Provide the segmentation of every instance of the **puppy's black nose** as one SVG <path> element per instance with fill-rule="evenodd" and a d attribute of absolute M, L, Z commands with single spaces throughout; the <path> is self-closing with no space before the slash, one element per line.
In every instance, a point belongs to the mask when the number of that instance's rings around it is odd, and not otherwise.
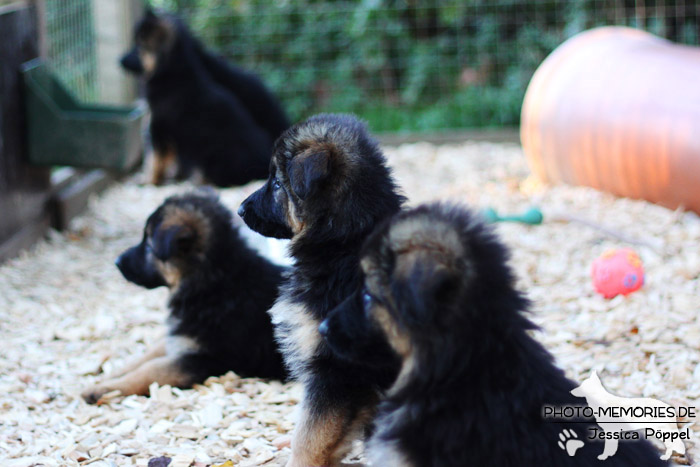
<path fill-rule="evenodd" d="M 237 213 L 242 219 L 245 215 L 246 211 L 246 206 L 247 202 L 245 200 L 240 206 L 237 211 Z"/>
<path fill-rule="evenodd" d="M 328 320 L 325 320 L 320 324 L 318 329 L 320 334 L 324 337 L 326 337 L 329 331 L 329 329 Z"/>

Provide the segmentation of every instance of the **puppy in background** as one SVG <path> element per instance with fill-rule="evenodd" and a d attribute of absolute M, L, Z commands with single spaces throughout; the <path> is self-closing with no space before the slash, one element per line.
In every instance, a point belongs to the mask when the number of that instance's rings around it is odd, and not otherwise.
<path fill-rule="evenodd" d="M 349 362 L 335 357 L 319 334 L 318 326 L 330 310 L 357 292 L 361 286 L 359 271 L 359 252 L 364 239 L 380 221 L 399 211 L 403 201 L 376 141 L 369 135 L 365 125 L 353 117 L 340 115 L 318 115 L 289 129 L 275 144 L 267 183 L 242 203 L 238 213 L 252 229 L 266 236 L 291 239 L 289 252 L 295 261 L 288 280 L 281 286 L 280 297 L 270 311 L 278 341 L 292 375 L 302 383 L 305 391 L 301 405 L 301 415 L 292 439 L 292 456 L 288 465 L 298 467 L 337 465 L 348 451 L 352 440 L 362 436 L 372 418 L 379 391 L 393 380 L 373 358 L 366 362 Z M 372 371 L 375 366 L 383 371 Z"/>
<path fill-rule="evenodd" d="M 135 28 L 133 49 L 122 57 L 121 64 L 127 70 L 146 79 L 146 96 L 151 112 L 150 132 L 154 151 L 152 183 L 161 184 L 175 165 L 177 179 L 197 175 L 205 181 L 220 186 L 242 185 L 254 179 L 265 179 L 273 142 L 290 124 L 280 104 L 257 76 L 234 67 L 207 52 L 179 19 L 172 15 L 157 15 L 149 10 Z"/>
<path fill-rule="evenodd" d="M 404 212 L 374 231 L 362 250 L 361 267 L 364 285 L 354 296 L 332 311 L 319 328 L 331 350 L 342 358 L 363 362 L 369 354 L 379 355 L 385 349 L 380 342 L 388 343 L 396 363 L 385 357 L 386 371 L 397 376 L 378 408 L 375 431 L 368 443 L 367 454 L 373 465 L 385 467 L 472 466 L 655 466 L 666 465 L 648 441 L 621 441 L 618 452 L 600 465 L 601 441 L 586 440 L 594 420 L 545 421 L 542 414 L 544 406 L 581 406 L 581 400 L 569 394 L 576 386 L 553 362 L 552 356 L 527 333 L 536 327 L 524 314 L 529 302 L 514 288 L 515 278 L 507 263 L 508 253 L 489 228 L 468 211 L 436 203 Z M 579 449 L 568 452 L 559 440 L 563 431 L 576 433 Z"/>
<path fill-rule="evenodd" d="M 127 280 L 149 289 L 164 286 L 170 288 L 168 327 L 167 337 L 138 360 L 114 376 L 86 390 L 82 395 L 87 402 L 94 403 L 105 393 L 117 390 L 123 395 L 146 394 L 152 382 L 185 388 L 204 381 L 208 376 L 216 376 L 232 371 L 243 377 L 257 377 L 283 380 L 287 377 L 283 362 L 274 340 L 272 323 L 267 312 L 277 297 L 284 269 L 271 263 L 249 247 L 240 236 L 237 228 L 233 226 L 231 213 L 221 204 L 213 193 L 200 191 L 167 199 L 147 220 L 142 241 L 119 256 L 116 265 Z"/>

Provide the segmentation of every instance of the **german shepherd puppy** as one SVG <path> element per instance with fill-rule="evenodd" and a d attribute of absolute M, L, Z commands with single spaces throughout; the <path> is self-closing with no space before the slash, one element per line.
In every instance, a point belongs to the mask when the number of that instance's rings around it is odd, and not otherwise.
<path fill-rule="evenodd" d="M 289 279 L 281 286 L 280 297 L 270 311 L 278 340 L 291 373 L 304 385 L 305 392 L 301 405 L 301 416 L 293 437 L 290 467 L 337 465 L 348 451 L 350 441 L 364 434 L 378 400 L 378 391 L 393 380 L 383 372 L 373 372 L 369 363 L 343 361 L 333 355 L 319 334 L 318 326 L 330 310 L 361 288 L 359 269 L 359 252 L 363 241 L 377 223 L 400 210 L 403 201 L 376 141 L 369 135 L 364 124 L 353 117 L 340 115 L 318 115 L 289 129 L 275 144 L 267 183 L 242 203 L 238 213 L 252 229 L 266 236 L 291 239 L 290 252 L 295 261 Z"/>
<path fill-rule="evenodd" d="M 514 287 L 515 278 L 507 263 L 508 253 L 489 228 L 468 211 L 435 203 L 406 211 L 379 227 L 368 239 L 362 251 L 361 268 L 365 287 L 330 313 L 319 329 L 331 349 L 342 358 L 363 362 L 370 353 L 382 354 L 386 347 L 376 343 L 378 334 L 390 347 L 399 364 L 387 365 L 386 371 L 397 376 L 377 410 L 375 431 L 368 443 L 368 457 L 376 466 L 533 466 L 598 466 L 602 441 L 585 441 L 595 420 L 549 422 L 542 417 L 544 406 L 581 406 L 581 399 L 569 394 L 576 386 L 553 362 L 552 356 L 527 333 L 536 327 L 524 314 L 529 302 Z M 617 453 L 603 465 L 648 466 L 666 465 L 648 441 L 622 442 Z M 559 441 L 579 437 L 572 456 Z"/>
<path fill-rule="evenodd" d="M 119 256 L 115 264 L 127 280 L 149 289 L 164 286 L 170 288 L 168 327 L 168 336 L 139 360 L 123 370 L 120 374 L 83 392 L 84 399 L 93 404 L 105 393 L 117 390 L 123 395 L 146 394 L 152 382 L 187 388 L 208 378 L 232 371 L 243 377 L 258 377 L 284 380 L 287 376 L 283 361 L 274 340 L 272 323 L 267 312 L 277 297 L 283 269 L 269 262 L 247 246 L 232 223 L 231 214 L 212 193 L 197 192 L 168 198 L 147 220 L 142 241 Z"/>
<path fill-rule="evenodd" d="M 257 76 L 229 65 L 206 51 L 179 19 L 171 15 L 158 16 L 149 10 L 136 27 L 134 37 L 135 47 L 121 58 L 121 64 L 127 70 L 146 77 L 146 96 L 152 113 L 150 127 L 154 151 L 152 182 L 156 184 L 162 183 L 171 165 L 177 161 L 178 177 L 183 178 L 199 171 L 205 180 L 220 186 L 241 185 L 253 179 L 265 178 L 273 142 L 290 124 L 280 104 Z"/>

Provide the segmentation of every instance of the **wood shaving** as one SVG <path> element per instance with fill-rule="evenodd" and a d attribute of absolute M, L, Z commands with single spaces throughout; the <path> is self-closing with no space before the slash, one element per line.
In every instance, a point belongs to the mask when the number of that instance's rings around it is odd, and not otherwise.
<path fill-rule="evenodd" d="M 138 185 L 139 174 L 90 201 L 89 211 L 72 222 L 68 231 L 51 234 L 30 251 L 0 266 L 0 338 L 4 344 L 0 360 L 0 456 L 8 467 L 49 466 L 147 466 L 149 459 L 167 455 L 173 467 L 220 465 L 281 465 L 289 456 L 295 406 L 301 396 L 298 385 L 240 378 L 232 373 L 210 379 L 190 390 L 153 385 L 149 397 L 106 395 L 97 406 L 86 405 L 79 396 L 81 390 L 140 354 L 164 332 L 166 290 L 147 291 L 124 280 L 112 263 L 120 252 L 139 241 L 145 219 L 168 195 L 184 191 L 189 185 L 158 187 Z M 645 287 L 629 296 L 606 300 L 595 294 L 589 275 L 592 261 L 605 250 L 626 246 L 621 241 L 576 223 L 546 221 L 542 225 L 498 224 L 497 230 L 513 252 L 512 263 L 518 274 L 520 286 L 534 302 L 533 318 L 543 329 L 534 335 L 552 352 L 570 377 L 581 381 L 595 368 L 610 391 L 625 396 L 653 397 L 677 405 L 696 406 L 700 395 L 700 219 L 692 213 L 673 211 L 645 202 L 621 199 L 586 188 L 541 185 L 530 177 L 522 152 L 515 144 L 468 143 L 438 146 L 422 143 L 386 148 L 390 163 L 411 204 L 435 200 L 451 200 L 479 208 L 492 207 L 504 214 L 521 212 L 535 204 L 547 212 L 568 213 L 648 241 L 656 247 L 636 246 L 646 269 Z M 240 202 L 260 185 L 255 182 L 242 188 L 222 190 L 221 199 L 235 212 Z M 678 462 L 700 459 L 697 437 L 700 427 L 691 419 L 692 440 L 686 443 L 689 457 Z M 353 460 L 361 459 L 360 444 L 353 452 Z"/>

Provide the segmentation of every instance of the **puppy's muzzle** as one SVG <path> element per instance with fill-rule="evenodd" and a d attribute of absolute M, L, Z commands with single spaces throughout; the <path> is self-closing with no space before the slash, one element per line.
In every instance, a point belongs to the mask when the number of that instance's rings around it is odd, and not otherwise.
<path fill-rule="evenodd" d="M 135 48 L 121 57 L 120 62 L 121 66 L 126 70 L 135 74 L 142 74 L 144 71 L 143 65 L 139 57 L 137 50 Z"/>

